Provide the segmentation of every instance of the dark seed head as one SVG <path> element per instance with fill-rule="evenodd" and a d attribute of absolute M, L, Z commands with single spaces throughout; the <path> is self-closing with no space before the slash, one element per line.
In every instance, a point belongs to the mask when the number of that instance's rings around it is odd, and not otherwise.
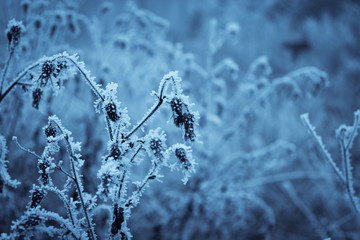
<path fill-rule="evenodd" d="M 175 154 L 176 156 L 184 166 L 186 170 L 187 169 L 190 167 L 190 164 L 187 158 L 185 149 L 181 148 L 177 148 L 175 151 Z"/>
<path fill-rule="evenodd" d="M 30 206 L 30 208 L 34 208 L 38 206 L 41 202 L 44 197 L 45 197 L 45 193 L 44 191 L 40 189 L 36 189 L 32 194 L 32 198 Z"/>
<path fill-rule="evenodd" d="M 176 97 L 175 97 L 170 101 L 170 105 L 173 113 L 174 123 L 177 127 L 181 127 L 183 125 L 184 121 L 182 110 L 183 104 L 182 100 Z"/>
<path fill-rule="evenodd" d="M 163 156 L 162 154 L 163 148 L 161 140 L 157 138 L 153 138 L 152 140 L 151 138 L 150 144 L 150 148 L 153 152 L 155 156 L 155 157 L 160 158 L 164 157 Z"/>
<path fill-rule="evenodd" d="M 42 69 L 42 75 L 40 75 L 44 78 L 49 78 L 55 69 L 53 63 L 49 61 L 47 61 L 43 64 Z"/>
<path fill-rule="evenodd" d="M 47 138 L 48 137 L 55 137 L 56 135 L 56 128 L 54 126 L 50 125 L 49 125 L 45 128 L 44 132 Z"/>
<path fill-rule="evenodd" d="M 116 105 L 112 102 L 107 104 L 105 109 L 106 111 L 107 116 L 108 116 L 111 121 L 115 122 L 120 119 L 120 117 L 117 113 Z"/>
<path fill-rule="evenodd" d="M 40 179 L 43 184 L 43 185 L 47 185 L 49 182 L 49 174 L 47 169 L 48 169 L 49 166 L 50 168 L 50 163 L 46 160 L 39 160 L 38 165 L 38 167 L 40 175 Z"/>
<path fill-rule="evenodd" d="M 185 133 L 184 138 L 186 142 L 186 140 L 195 141 L 196 136 L 194 130 L 194 115 L 189 113 L 185 113 L 187 114 L 184 114 L 184 123 Z"/>
<path fill-rule="evenodd" d="M 9 42 L 9 45 L 13 44 L 13 46 L 17 46 L 19 42 L 19 40 L 21 36 L 22 31 L 20 26 L 16 25 L 13 25 L 7 33 L 7 37 Z"/>
<path fill-rule="evenodd" d="M 111 151 L 110 156 L 117 160 L 118 159 L 120 158 L 121 154 L 121 152 L 117 144 L 113 144 L 111 147 Z"/>
<path fill-rule="evenodd" d="M 32 106 L 37 109 L 38 109 L 42 94 L 43 93 L 41 89 L 40 88 L 36 88 L 33 92 L 33 101 Z"/>

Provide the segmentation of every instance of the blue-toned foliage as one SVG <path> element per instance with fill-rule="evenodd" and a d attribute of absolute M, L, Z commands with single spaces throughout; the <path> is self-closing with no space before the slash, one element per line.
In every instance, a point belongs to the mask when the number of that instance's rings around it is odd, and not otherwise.
<path fill-rule="evenodd" d="M 316 1 L 259 0 L 239 1 L 234 0 L 178 1 L 155 0 L 87 1 L 3 0 L 0 6 L 0 239 L 293 239 L 360 239 L 360 208 L 359 204 L 360 154 L 358 135 L 360 112 L 360 54 L 359 1 L 320 0 Z"/>

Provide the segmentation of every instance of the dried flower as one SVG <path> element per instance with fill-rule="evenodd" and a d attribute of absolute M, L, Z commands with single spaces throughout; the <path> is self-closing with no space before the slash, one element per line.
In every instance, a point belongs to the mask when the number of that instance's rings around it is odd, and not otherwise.
<path fill-rule="evenodd" d="M 186 113 L 185 115 L 184 113 L 184 122 L 185 134 L 184 136 L 185 142 L 186 140 L 195 141 L 195 137 L 196 137 L 194 129 L 194 119 L 195 119 L 194 115 L 190 113 Z"/>
<path fill-rule="evenodd" d="M 41 98 L 43 92 L 42 91 L 40 88 L 36 88 L 33 92 L 33 101 L 32 106 L 37 109 L 39 108 L 39 105 Z"/>
<path fill-rule="evenodd" d="M 172 150 L 174 151 L 176 157 L 180 162 L 183 167 L 183 172 L 184 176 L 182 180 L 185 185 L 190 176 L 190 174 L 195 172 L 195 166 L 196 164 L 192 157 L 191 148 L 183 144 L 176 144 L 172 146 Z M 174 169 L 178 168 L 175 166 L 178 164 L 174 164 L 176 165 L 172 167 L 176 168 Z"/>
<path fill-rule="evenodd" d="M 10 20 L 7 27 L 6 34 L 9 44 L 9 48 L 12 49 L 14 49 L 19 43 L 21 36 L 25 31 L 25 28 L 21 21 L 16 21 L 15 19 L 11 19 L 13 20 Z"/>
<path fill-rule="evenodd" d="M 44 130 L 44 132 L 46 136 L 46 137 L 50 138 L 48 137 L 56 137 L 57 130 L 56 130 L 55 126 L 54 126 L 51 124 L 50 124 L 46 126 Z"/>
<path fill-rule="evenodd" d="M 175 154 L 176 156 L 184 166 L 184 167 L 187 171 L 188 169 L 191 165 L 188 159 L 187 158 L 186 153 L 184 148 L 178 148 L 175 150 Z"/>
<path fill-rule="evenodd" d="M 183 116 L 182 111 L 183 103 L 181 99 L 176 97 L 175 97 L 170 101 L 170 105 L 173 113 L 174 123 L 177 127 L 181 127 L 183 123 Z"/>
<path fill-rule="evenodd" d="M 116 105 L 112 102 L 111 102 L 107 104 L 105 108 L 107 116 L 108 116 L 111 121 L 115 122 L 120 119 L 120 116 L 118 115 Z"/>
<path fill-rule="evenodd" d="M 40 176 L 40 181 L 41 181 L 43 185 L 47 185 L 49 182 L 49 177 L 50 163 L 47 159 L 39 159 L 38 163 L 38 167 Z"/>
<path fill-rule="evenodd" d="M 52 62 L 50 61 L 46 61 L 43 65 L 42 67 L 42 71 L 41 76 L 43 79 L 47 79 L 50 78 L 52 73 L 54 72 L 55 68 Z"/>
<path fill-rule="evenodd" d="M 117 160 L 118 159 L 119 159 L 121 155 L 121 151 L 118 145 L 119 144 L 112 144 L 110 154 L 110 156 Z"/>
<path fill-rule="evenodd" d="M 45 196 L 46 192 L 40 188 L 39 187 L 35 187 L 33 190 L 31 199 L 30 208 L 34 208 L 38 206 L 41 202 Z"/>

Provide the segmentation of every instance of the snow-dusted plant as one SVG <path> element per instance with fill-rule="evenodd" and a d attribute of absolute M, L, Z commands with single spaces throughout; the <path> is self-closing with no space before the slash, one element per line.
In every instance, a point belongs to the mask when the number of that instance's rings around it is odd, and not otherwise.
<path fill-rule="evenodd" d="M 339 168 L 334 160 L 331 155 L 326 148 L 323 142 L 321 137 L 316 133 L 315 128 L 310 122 L 308 113 L 302 114 L 301 119 L 311 136 L 315 141 L 320 150 L 323 157 L 333 169 L 339 178 L 341 182 L 345 187 L 347 194 L 354 209 L 360 215 L 360 206 L 359 199 L 356 195 L 354 184 L 352 169 L 353 169 L 350 150 L 352 149 L 354 141 L 358 134 L 358 131 L 360 127 L 360 110 L 354 111 L 354 122 L 352 126 L 341 125 L 336 131 L 336 137 L 339 142 L 341 154 L 341 164 L 342 168 Z"/>
<path fill-rule="evenodd" d="M 187 182 L 191 174 L 195 172 L 195 164 L 191 154 L 191 147 L 184 142 L 194 142 L 198 134 L 196 128 L 199 117 L 198 113 L 193 111 L 193 106 L 182 92 L 180 83 L 181 79 L 176 72 L 171 72 L 163 77 L 157 91 L 152 93 L 155 99 L 155 103 L 137 124 L 131 125 L 127 110 L 117 99 L 117 83 L 109 83 L 104 90 L 94 79 L 86 68 L 84 63 L 79 61 L 77 55 L 70 55 L 65 52 L 48 57 L 43 57 L 20 72 L 16 78 L 6 86 L 0 97 L 0 102 L 18 85 L 32 90 L 32 106 L 37 109 L 42 101 L 42 96 L 45 91 L 52 90 L 55 94 L 63 88 L 65 80 L 70 80 L 78 72 L 96 95 L 96 100 L 94 104 L 96 112 L 103 113 L 109 138 L 108 143 L 108 152 L 102 159 L 102 163 L 97 175 L 100 182 L 96 195 L 86 192 L 82 182 L 81 168 L 86 160 L 81 159 L 80 144 L 74 142 L 70 131 L 63 127 L 59 118 L 55 116 L 50 116 L 47 124 L 43 129 L 48 143 L 41 155 L 24 148 L 16 141 L 20 148 L 34 155 L 38 160 L 38 169 L 39 175 L 38 184 L 34 184 L 31 192 L 31 198 L 24 215 L 12 224 L 10 235 L 2 234 L 3 238 L 12 238 L 37 236 L 42 233 L 69 239 L 97 239 L 93 218 L 94 212 L 98 212 L 97 204 L 101 201 L 110 210 L 108 237 L 112 239 L 131 239 L 132 235 L 127 225 L 132 209 L 137 206 L 143 193 L 151 181 L 161 179 L 160 170 L 165 167 L 172 169 L 182 169 L 184 174 L 183 183 Z M 160 128 L 149 130 L 147 134 L 138 135 L 139 129 L 143 130 L 147 122 L 162 106 L 167 106 L 171 111 L 175 127 L 183 128 L 183 135 L 184 143 L 179 143 L 168 147 L 166 143 L 166 133 Z M 144 152 L 151 160 L 151 167 L 142 181 L 134 182 L 135 190 L 130 193 L 131 168 L 141 163 L 144 157 Z M 66 217 L 60 215 L 54 211 L 42 209 L 41 202 L 49 192 L 55 193 L 62 201 L 67 213 Z M 60 142 L 64 142 L 69 158 L 69 167 L 64 167 L 61 160 L 56 160 L 56 155 L 61 149 Z M 56 186 L 50 176 L 56 170 L 62 172 L 67 179 L 63 187 Z M 5 146 L 1 153 L 5 153 Z"/>

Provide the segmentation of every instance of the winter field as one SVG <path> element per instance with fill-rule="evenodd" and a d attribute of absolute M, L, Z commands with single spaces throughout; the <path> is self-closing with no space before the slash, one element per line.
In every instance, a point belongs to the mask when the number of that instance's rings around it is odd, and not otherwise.
<path fill-rule="evenodd" d="M 305 0 L 299 1 L 277 0 L 185 0 L 177 1 L 157 0 L 89 1 L 1 0 L 0 5 L 0 239 L 154 239 L 158 240 L 227 239 L 287 239 L 360 240 L 360 97 L 360 0 Z"/>

